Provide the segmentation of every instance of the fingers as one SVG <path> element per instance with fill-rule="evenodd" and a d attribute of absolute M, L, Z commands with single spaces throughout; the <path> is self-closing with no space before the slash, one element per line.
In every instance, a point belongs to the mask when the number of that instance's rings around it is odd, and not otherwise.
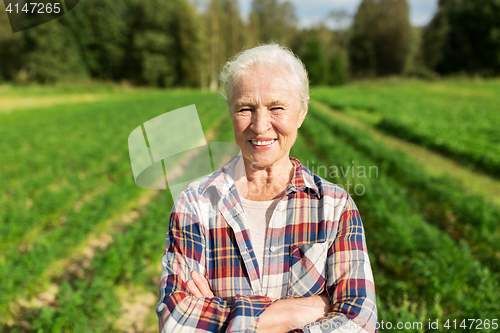
<path fill-rule="evenodd" d="M 193 271 L 191 275 L 192 278 L 201 293 L 204 297 L 214 297 L 214 295 L 211 290 L 209 284 L 208 280 L 197 272 Z"/>
<path fill-rule="evenodd" d="M 198 298 L 203 297 L 203 296 L 199 290 L 197 286 L 193 280 L 189 280 L 188 282 L 187 280 L 187 285 L 188 289 L 191 293 L 193 296 Z"/>
<path fill-rule="evenodd" d="M 193 279 L 188 281 L 187 284 L 189 290 L 193 295 L 194 296 L 198 298 L 201 297 L 214 297 L 214 295 L 210 288 L 208 281 L 205 277 L 194 271 L 191 274 L 191 277 Z"/>
<path fill-rule="evenodd" d="M 328 295 L 325 293 L 324 293 L 320 295 L 320 296 L 324 304 L 324 307 L 325 315 L 330 311 L 331 307 L 330 305 L 330 301 Z"/>

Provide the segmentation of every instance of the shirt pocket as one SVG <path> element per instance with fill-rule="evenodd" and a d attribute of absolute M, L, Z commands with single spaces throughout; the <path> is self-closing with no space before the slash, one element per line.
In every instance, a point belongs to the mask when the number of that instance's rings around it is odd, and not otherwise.
<path fill-rule="evenodd" d="M 313 243 L 294 245 L 290 245 L 290 262 L 288 296 L 298 297 L 311 296 L 321 294 L 325 289 L 326 268 L 328 248 L 328 242 L 322 242 L 320 243 Z"/>

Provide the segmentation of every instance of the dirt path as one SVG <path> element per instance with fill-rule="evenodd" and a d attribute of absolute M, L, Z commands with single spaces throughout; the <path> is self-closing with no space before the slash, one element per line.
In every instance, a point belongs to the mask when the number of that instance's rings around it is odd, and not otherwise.
<path fill-rule="evenodd" d="M 49 107 L 60 104 L 69 104 L 86 103 L 104 100 L 112 98 L 112 94 L 74 94 L 76 95 L 60 96 L 50 96 L 24 97 L 26 96 L 18 97 L 6 97 L 0 98 L 0 113 L 8 113 L 17 110 L 22 109 L 44 107 Z"/>
<path fill-rule="evenodd" d="M 314 100 L 312 104 L 320 110 L 329 114 L 339 121 L 360 129 L 368 133 L 375 139 L 381 142 L 389 148 L 402 151 L 418 162 L 427 173 L 433 176 L 448 176 L 456 179 L 460 181 L 468 193 L 472 195 L 478 195 L 482 197 L 487 201 L 500 206 L 500 181 L 483 174 L 472 171 L 459 164 L 453 160 L 436 153 L 428 150 L 418 145 L 409 142 L 386 134 L 376 129 L 371 125 L 358 119 L 336 110 L 334 110 L 325 104 Z"/>

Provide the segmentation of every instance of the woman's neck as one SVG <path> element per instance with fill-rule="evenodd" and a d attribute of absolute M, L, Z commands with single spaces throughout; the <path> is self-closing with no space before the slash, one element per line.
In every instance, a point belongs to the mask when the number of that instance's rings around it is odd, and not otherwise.
<path fill-rule="evenodd" d="M 271 166 L 263 167 L 258 167 L 250 162 L 243 159 L 244 167 L 244 173 L 242 172 L 235 183 L 239 193 L 243 197 L 249 200 L 260 201 L 265 201 L 275 199 L 283 196 L 293 176 L 294 169 L 294 165 L 288 157 L 286 160 L 280 161 Z"/>

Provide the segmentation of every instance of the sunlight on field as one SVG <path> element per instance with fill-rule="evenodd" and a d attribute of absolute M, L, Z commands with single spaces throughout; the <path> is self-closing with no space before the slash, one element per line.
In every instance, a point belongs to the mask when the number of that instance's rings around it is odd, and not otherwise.
<path fill-rule="evenodd" d="M 427 91 L 432 92 L 454 96 L 469 97 L 495 97 L 498 92 L 492 89 L 490 90 L 482 89 L 480 90 L 476 88 L 469 88 L 457 86 L 450 86 L 449 84 L 441 83 L 435 83 L 429 85 Z"/>
<path fill-rule="evenodd" d="M 0 202 L 0 332 L 73 331 L 111 332 L 157 331 L 155 308 L 164 242 L 172 201 L 169 191 L 151 191 L 138 188 L 134 182 L 127 145 L 128 134 L 141 123 L 168 111 L 192 104 L 196 105 L 207 141 L 233 142 L 232 124 L 221 95 L 198 91 L 119 88 L 58 89 L 36 87 L 31 97 L 28 87 L 0 87 L 0 129 L 2 133 L 0 179 L 5 191 Z M 326 170 L 321 176 L 344 187 L 354 198 L 362 216 L 377 290 L 380 320 L 401 320 L 491 318 L 500 313 L 498 279 L 500 272 L 500 171 L 497 157 L 499 120 L 500 81 L 448 81 L 428 82 L 399 79 L 361 82 L 346 87 L 314 87 L 309 111 L 291 154 L 315 170 Z M 331 171 L 353 167 L 378 170 L 370 174 Z"/>

